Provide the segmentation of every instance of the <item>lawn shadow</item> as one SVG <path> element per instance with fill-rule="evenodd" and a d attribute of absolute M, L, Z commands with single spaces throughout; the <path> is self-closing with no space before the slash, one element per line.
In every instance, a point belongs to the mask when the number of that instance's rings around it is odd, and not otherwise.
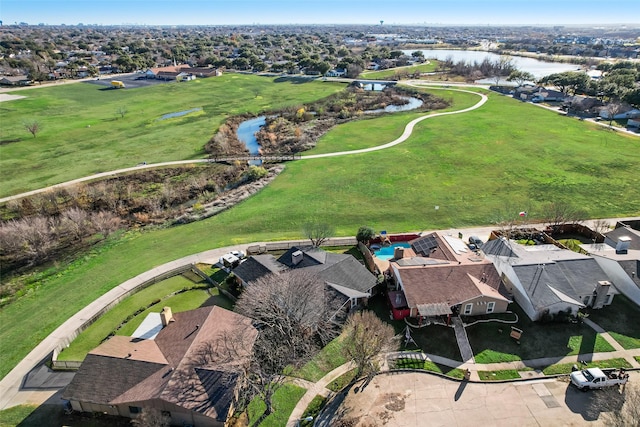
<path fill-rule="evenodd" d="M 595 330 L 590 328 L 583 333 L 579 351 L 579 354 L 582 355 L 581 359 L 587 362 L 591 362 L 592 356 L 589 355 L 595 351 L 596 340 L 597 334 Z"/>
<path fill-rule="evenodd" d="M 127 418 L 106 415 L 99 413 L 94 414 L 73 412 L 69 414 L 65 412 L 64 402 L 61 398 L 61 391 L 54 394 L 17 424 L 18 427 L 39 427 L 44 426 L 61 427 L 63 426 L 76 427 L 90 426 L 95 427 L 123 427 L 131 425 L 131 420 Z"/>
<path fill-rule="evenodd" d="M 276 83 L 283 83 L 285 82 L 295 84 L 299 84 L 308 83 L 314 81 L 318 79 L 318 76 L 301 77 L 299 76 L 281 76 L 274 79 L 275 84 Z"/>
<path fill-rule="evenodd" d="M 200 307 L 218 306 L 229 310 L 233 310 L 233 302 L 227 297 L 223 295 L 211 295 Z"/>

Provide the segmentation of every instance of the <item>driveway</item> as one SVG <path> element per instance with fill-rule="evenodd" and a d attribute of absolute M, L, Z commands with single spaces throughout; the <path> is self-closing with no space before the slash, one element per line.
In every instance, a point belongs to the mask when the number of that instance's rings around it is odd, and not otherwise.
<path fill-rule="evenodd" d="M 444 426 L 448 427 L 477 426 L 563 426 L 602 425 L 597 416 L 589 415 L 588 408 L 591 400 L 598 392 L 580 392 L 566 382 L 558 379 L 552 379 L 496 384 L 460 382 L 425 373 L 399 372 L 377 375 L 365 388 L 355 386 L 344 396 L 340 395 L 327 409 L 316 425 L 325 427 L 338 425 L 366 427 L 382 426 L 399 427 Z M 633 372 L 631 381 L 640 381 L 640 373 Z"/>

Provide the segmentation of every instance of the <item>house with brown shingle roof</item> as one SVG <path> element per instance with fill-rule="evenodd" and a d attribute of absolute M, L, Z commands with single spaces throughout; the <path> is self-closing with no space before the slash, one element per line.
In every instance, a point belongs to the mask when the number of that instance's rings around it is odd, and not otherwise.
<path fill-rule="evenodd" d="M 490 260 L 486 259 L 480 251 L 471 251 L 460 238 L 436 233 L 432 233 L 411 241 L 411 250 L 406 257 L 405 251 L 396 251 L 395 258 L 390 261 L 390 274 L 398 290 L 404 294 L 409 317 L 430 317 L 447 316 L 459 314 L 471 316 L 505 312 L 511 301 L 502 283 L 500 276 Z"/>
<path fill-rule="evenodd" d="M 173 425 L 185 425 L 215 427 L 224 426 L 233 409 L 233 404 L 236 394 L 240 365 L 249 354 L 258 333 L 249 318 L 214 305 L 174 314 L 166 307 L 161 314 L 163 329 L 151 339 L 115 336 L 106 341 L 88 354 L 72 381 L 63 392 L 63 399 L 69 400 L 74 410 L 84 412 L 98 412 L 113 415 L 134 418 L 146 408 L 154 408 L 169 416 Z M 233 358 L 220 356 L 215 348 L 232 340 L 240 350 L 240 354 Z"/>

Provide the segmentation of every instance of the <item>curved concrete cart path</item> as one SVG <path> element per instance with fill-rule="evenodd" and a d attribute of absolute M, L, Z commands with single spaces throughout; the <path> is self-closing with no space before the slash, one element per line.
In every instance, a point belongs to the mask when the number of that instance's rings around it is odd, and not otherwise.
<path fill-rule="evenodd" d="M 399 144 L 407 140 L 412 134 L 415 126 L 419 123 L 427 119 L 444 116 L 469 112 L 479 108 L 488 101 L 488 97 L 481 93 L 463 89 L 441 88 L 431 88 L 433 89 L 450 90 L 469 93 L 479 96 L 481 99 L 474 105 L 465 109 L 447 112 L 430 114 L 414 119 L 406 125 L 404 131 L 400 137 L 388 143 L 373 147 L 363 149 L 312 155 L 301 156 L 300 160 L 312 159 L 330 157 L 358 154 L 381 150 L 389 148 Z"/>

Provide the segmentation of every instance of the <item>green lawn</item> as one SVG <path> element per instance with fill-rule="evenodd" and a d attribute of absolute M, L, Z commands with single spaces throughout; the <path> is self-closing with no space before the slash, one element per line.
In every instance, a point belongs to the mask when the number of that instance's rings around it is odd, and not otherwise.
<path fill-rule="evenodd" d="M 116 335 L 130 336 L 142 322 L 149 312 L 160 312 L 164 306 L 170 306 L 173 312 L 179 312 L 193 309 L 201 306 L 210 299 L 223 297 L 211 297 L 205 289 L 192 290 L 175 295 L 170 295 L 185 288 L 193 287 L 194 283 L 181 276 L 176 276 L 150 286 L 124 300 L 102 316 L 84 331 L 65 349 L 59 355 L 60 360 L 82 361 L 88 352 L 95 348 L 114 331 Z M 153 305 L 134 316 L 135 312 L 151 304 Z M 230 308 L 230 303 L 226 303 L 226 298 L 222 301 L 226 308 Z M 122 327 L 116 330 L 123 322 L 127 322 Z M 211 292 L 216 294 L 217 290 L 213 288 Z"/>
<path fill-rule="evenodd" d="M 579 364 L 580 369 L 595 367 L 602 368 L 623 368 L 627 369 L 633 367 L 623 358 L 615 358 L 611 359 L 589 362 L 585 365 Z M 542 370 L 545 375 L 569 374 L 571 372 L 574 365 L 573 363 L 569 363 L 565 364 L 559 364 L 551 365 Z"/>
<path fill-rule="evenodd" d="M 574 355 L 597 352 L 607 352 L 614 351 L 613 347 L 589 326 L 569 323 L 546 323 L 532 322 L 514 302 L 509 308 L 519 316 L 517 327 L 523 330 L 523 334 L 519 344 L 509 336 L 511 325 L 496 323 L 481 323 L 467 328 L 467 334 L 474 353 L 476 362 L 481 364 L 533 359 L 545 357 Z"/>
<path fill-rule="evenodd" d="M 142 161 L 152 163 L 205 157 L 203 147 L 227 116 L 249 112 L 255 113 L 316 100 L 341 90 L 345 84 L 326 82 L 295 83 L 284 79 L 275 79 L 250 75 L 226 74 L 220 77 L 201 79 L 186 83 L 166 83 L 138 89 L 104 90 L 102 86 L 84 83 L 12 92 L 27 98 L 3 103 L 0 107 L 1 121 L 0 140 L 20 139 L 20 141 L 0 145 L 0 197 L 30 190 L 100 172 L 133 166 Z M 37 120 L 43 129 L 33 138 L 24 128 L 24 121 Z M 164 114 L 188 110 L 201 107 L 202 111 L 167 120 L 157 120 Z M 121 106 L 129 110 L 123 119 L 116 112 Z"/>
<path fill-rule="evenodd" d="M 274 412 L 268 416 L 260 423 L 260 427 L 280 427 L 285 426 L 290 415 L 297 403 L 307 391 L 303 388 L 290 384 L 285 384 L 276 391 L 273 397 Z M 261 399 L 256 399 L 249 404 L 247 411 L 249 416 L 249 425 L 261 416 L 265 409 L 265 404 Z"/>
<path fill-rule="evenodd" d="M 424 361 L 418 358 L 405 357 L 394 360 L 393 365 L 393 369 L 421 369 L 442 374 L 457 379 L 463 379 L 465 373 L 463 369 L 453 368 L 443 365 L 437 364 L 428 360 Z"/>
<path fill-rule="evenodd" d="M 424 73 L 434 72 L 438 66 L 438 60 L 431 59 L 428 63 L 403 67 L 400 67 L 377 71 L 369 71 L 360 73 L 360 78 L 367 79 L 374 79 L 379 80 L 392 79 L 400 75 L 413 74 L 417 72 Z"/>
<path fill-rule="evenodd" d="M 339 392 L 342 390 L 354 380 L 358 369 L 352 369 L 337 378 L 327 385 L 328 389 L 334 392 Z"/>
<path fill-rule="evenodd" d="M 599 310 L 589 310 L 589 319 L 602 327 L 609 332 L 612 337 L 626 349 L 640 348 L 640 308 L 623 295 L 616 295 L 611 305 Z"/>
<path fill-rule="evenodd" d="M 483 381 L 495 381 L 515 379 L 521 378 L 517 370 L 513 369 L 506 370 L 486 371 L 478 371 L 479 378 Z"/>
<path fill-rule="evenodd" d="M 565 199 L 587 210 L 591 217 L 638 215 L 640 211 L 640 176 L 635 172 L 640 160 L 638 140 L 495 94 L 489 93 L 489 103 L 473 112 L 427 120 L 418 125 L 414 136 L 396 147 L 367 154 L 290 162 L 283 173 L 265 189 L 231 209 L 209 219 L 180 226 L 129 232 L 96 248 L 70 265 L 61 263 L 28 294 L 0 311 L 0 355 L 0 377 L 4 375 L 39 342 L 65 320 L 92 301 L 123 281 L 162 263 L 204 250 L 236 243 L 302 238 L 302 225 L 310 219 L 333 224 L 337 235 L 354 235 L 360 225 L 396 232 L 490 224 L 506 210 L 517 212 L 525 206 L 534 220 L 539 206 L 550 200 Z M 391 115 L 361 122 L 365 127 L 379 121 L 396 120 Z M 372 133 L 367 139 L 373 144 L 388 142 Z M 273 83 L 275 88 L 287 85 Z"/>
<path fill-rule="evenodd" d="M 343 336 L 339 336 L 325 346 L 314 358 L 298 370 L 291 373 L 289 375 L 305 379 L 309 381 L 316 382 L 334 369 L 348 361 L 342 353 L 342 343 L 344 338 Z"/>

